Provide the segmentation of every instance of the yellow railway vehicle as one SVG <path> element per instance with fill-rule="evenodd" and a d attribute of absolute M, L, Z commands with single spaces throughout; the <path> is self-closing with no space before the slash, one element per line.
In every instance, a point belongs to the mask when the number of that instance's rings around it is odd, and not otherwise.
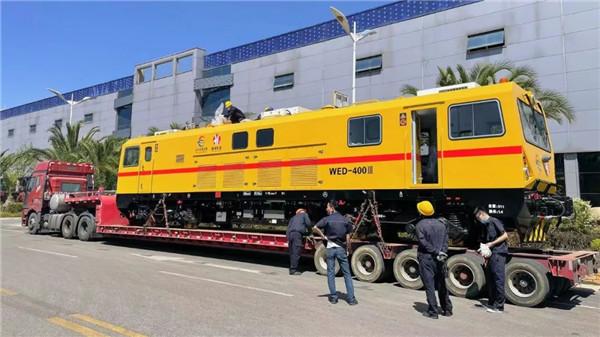
<path fill-rule="evenodd" d="M 557 196 L 552 148 L 542 108 L 532 95 L 514 83 L 508 82 L 482 87 L 470 84 L 421 91 L 416 97 L 361 103 L 342 108 L 328 108 L 240 123 L 198 128 L 132 139 L 123 144 L 118 176 L 117 200 L 120 210 L 136 223 L 160 222 L 159 217 L 166 218 L 171 226 L 246 228 L 257 225 L 283 228 L 297 207 L 306 207 L 314 220 L 321 216 L 323 201 L 336 199 L 345 212 L 356 216 L 364 199 L 376 197 L 382 229 L 378 237 L 387 242 L 396 242 L 411 235 L 417 215 L 414 204 L 426 198 L 434 203 L 438 214 L 450 220 L 454 244 L 471 245 L 478 236 L 477 226 L 473 226 L 472 211 L 474 206 L 486 206 L 492 215 L 502 219 L 522 242 L 541 240 L 549 219 L 558 219 L 573 212 L 571 200 Z"/>

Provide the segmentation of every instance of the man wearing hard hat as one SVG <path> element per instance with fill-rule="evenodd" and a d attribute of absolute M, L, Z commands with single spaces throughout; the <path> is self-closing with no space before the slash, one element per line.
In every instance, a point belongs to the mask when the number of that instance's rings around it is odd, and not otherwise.
<path fill-rule="evenodd" d="M 446 264 L 448 248 L 448 228 L 442 221 L 433 217 L 435 212 L 432 204 L 428 201 L 422 201 L 417 204 L 417 210 L 424 217 L 416 224 L 416 229 L 418 240 L 418 258 L 420 275 L 426 290 L 426 295 L 428 306 L 428 310 L 422 314 L 426 317 L 436 319 L 438 319 L 438 313 L 448 317 L 452 316 L 452 306 L 446 286 L 445 279 L 447 273 Z M 436 287 L 438 290 L 438 295 L 441 307 L 441 313 L 439 310 L 435 295 Z"/>
<path fill-rule="evenodd" d="M 224 102 L 225 110 L 223 116 L 229 120 L 232 124 L 239 123 L 246 118 L 243 112 L 238 108 L 232 105 L 231 101 L 228 100 Z"/>

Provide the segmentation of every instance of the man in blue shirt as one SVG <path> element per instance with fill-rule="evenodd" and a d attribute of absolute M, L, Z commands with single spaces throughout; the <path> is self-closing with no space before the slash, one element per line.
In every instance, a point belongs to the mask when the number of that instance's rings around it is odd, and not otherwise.
<path fill-rule="evenodd" d="M 508 237 L 503 224 L 499 219 L 489 216 L 485 208 L 481 207 L 477 207 L 474 212 L 476 220 L 480 222 L 484 227 L 484 244 L 491 250 L 491 254 L 486 261 L 486 270 L 489 295 L 487 311 L 493 313 L 500 313 L 504 312 L 505 294 L 505 271 L 506 259 L 508 255 L 508 246 L 507 241 Z"/>
<path fill-rule="evenodd" d="M 329 298 L 329 302 L 333 304 L 337 303 L 338 299 L 335 282 L 335 261 L 337 260 L 343 273 L 347 294 L 347 301 L 349 305 L 354 305 L 358 304 L 354 294 L 353 282 L 351 276 L 347 253 L 347 245 L 349 242 L 349 237 L 352 230 L 352 223 L 345 217 L 336 211 L 336 201 L 328 201 L 326 210 L 329 215 L 320 220 L 314 227 L 313 231 L 322 237 L 327 248 L 327 273 L 328 285 L 330 293 Z"/>
<path fill-rule="evenodd" d="M 303 243 L 303 236 L 307 234 L 307 230 L 311 225 L 311 221 L 305 209 L 299 208 L 294 216 L 290 219 L 286 235 L 288 239 L 288 247 L 290 255 L 290 264 L 289 275 L 302 275 L 298 268 L 300 257 L 304 244 Z"/>

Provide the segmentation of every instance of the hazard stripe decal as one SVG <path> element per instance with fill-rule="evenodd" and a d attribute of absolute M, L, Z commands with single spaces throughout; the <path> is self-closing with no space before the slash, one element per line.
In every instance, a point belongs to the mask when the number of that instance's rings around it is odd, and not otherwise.
<path fill-rule="evenodd" d="M 313 165 L 321 165 L 342 164 L 368 162 L 379 162 L 411 160 L 411 153 L 397 153 L 395 154 L 389 154 L 347 157 L 341 157 L 314 159 L 298 159 L 286 161 L 274 161 L 243 164 L 236 164 L 214 165 L 172 169 L 166 169 L 150 171 L 128 172 L 121 172 L 117 175 L 120 177 L 170 174 L 193 173 L 199 172 L 224 171 L 250 169 L 272 168 L 291 167 Z M 465 157 L 522 154 L 522 146 L 509 146 L 507 147 L 502 147 L 438 151 L 438 158 L 450 158 Z"/>

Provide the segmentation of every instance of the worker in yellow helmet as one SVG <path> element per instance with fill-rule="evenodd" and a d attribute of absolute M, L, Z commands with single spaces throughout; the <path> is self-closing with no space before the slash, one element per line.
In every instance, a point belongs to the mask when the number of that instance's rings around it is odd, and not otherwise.
<path fill-rule="evenodd" d="M 225 110 L 223 116 L 229 120 L 232 124 L 239 123 L 246 118 L 243 112 L 238 108 L 232 105 L 231 101 L 229 100 L 228 100 L 224 102 Z"/>
<path fill-rule="evenodd" d="M 447 272 L 446 264 L 448 248 L 448 228 L 441 220 L 433 217 L 435 211 L 431 201 L 422 201 L 417 204 L 417 209 L 419 213 L 423 218 L 417 223 L 416 228 L 418 240 L 418 258 L 420 275 L 426 290 L 426 296 L 428 304 L 428 310 L 422 314 L 429 318 L 437 319 L 439 313 L 448 317 L 453 315 L 452 306 L 446 286 L 445 279 Z M 441 308 L 440 313 L 435 295 L 436 287 L 438 290 L 438 295 Z"/>

